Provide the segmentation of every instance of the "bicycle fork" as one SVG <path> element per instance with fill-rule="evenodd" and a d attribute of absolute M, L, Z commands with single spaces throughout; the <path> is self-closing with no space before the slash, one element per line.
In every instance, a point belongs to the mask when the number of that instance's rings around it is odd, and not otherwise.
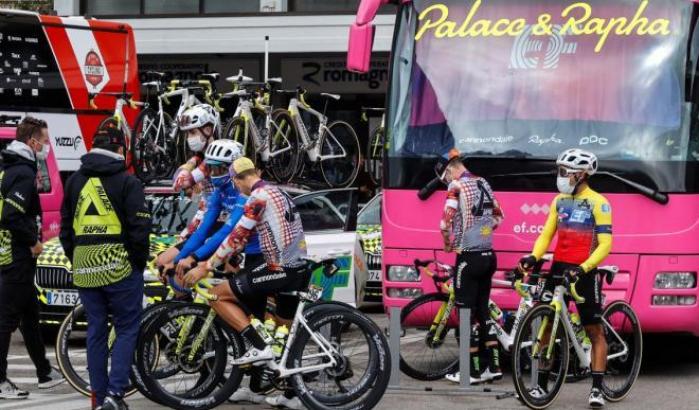
<path fill-rule="evenodd" d="M 455 295 L 451 294 L 448 301 L 441 306 L 430 328 L 429 334 L 432 334 L 432 345 L 435 345 L 441 342 L 442 338 L 442 334 L 447 324 L 454 306 L 454 296 Z"/>

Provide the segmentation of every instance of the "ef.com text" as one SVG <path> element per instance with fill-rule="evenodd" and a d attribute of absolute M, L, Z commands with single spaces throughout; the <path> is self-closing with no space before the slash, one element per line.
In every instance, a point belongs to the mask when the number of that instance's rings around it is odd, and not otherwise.
<path fill-rule="evenodd" d="M 522 224 L 517 224 L 513 226 L 513 229 L 515 233 L 531 233 L 535 234 L 542 233 L 544 229 L 544 225 L 529 225 L 525 222 L 520 223 Z"/>

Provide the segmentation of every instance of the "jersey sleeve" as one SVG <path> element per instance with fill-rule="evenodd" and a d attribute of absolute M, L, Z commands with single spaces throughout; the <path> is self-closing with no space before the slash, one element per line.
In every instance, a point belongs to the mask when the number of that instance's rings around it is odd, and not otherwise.
<path fill-rule="evenodd" d="M 536 240 L 532 253 L 538 261 L 542 258 L 546 252 L 556 232 L 558 219 L 557 208 L 557 203 L 560 196 L 556 196 L 550 206 L 549 213 L 542 232 Z"/>
<path fill-rule="evenodd" d="M 598 200 L 595 201 L 595 205 L 593 209 L 593 214 L 595 221 L 594 235 L 596 235 L 597 246 L 587 259 L 580 266 L 587 272 L 597 267 L 610 253 L 612 244 L 612 212 L 610 204 L 605 198 L 600 195 Z"/>
<path fill-rule="evenodd" d="M 454 228 L 454 218 L 458 211 L 460 189 L 459 185 L 456 181 L 452 181 L 449 185 L 445 204 L 440 222 L 440 229 L 445 240 L 445 242 L 451 233 L 453 226 Z M 459 232 L 454 232 L 455 237 L 459 237 Z M 458 238 L 456 238 L 454 242 L 458 242 Z"/>
<path fill-rule="evenodd" d="M 260 192 L 254 192 L 248 200 L 244 208 L 243 214 L 238 221 L 226 240 L 224 240 L 210 259 L 207 264 L 207 269 L 212 270 L 221 265 L 228 256 L 232 254 L 239 254 L 243 251 L 248 240 L 258 223 L 261 222 L 267 205 L 267 196 L 262 189 Z"/>
<path fill-rule="evenodd" d="M 218 191 L 214 191 L 208 198 L 207 203 L 207 209 L 201 222 L 195 231 L 186 242 L 184 246 L 178 254 L 174 261 L 176 265 L 180 260 L 188 257 L 206 241 L 208 231 L 213 227 L 220 213 L 222 207 L 220 201 L 220 196 Z"/>
<path fill-rule="evenodd" d="M 236 203 L 225 224 L 201 246 L 193 253 L 194 258 L 198 261 L 206 260 L 212 256 L 217 249 L 231 233 L 238 222 L 243 215 L 247 197 L 240 195 L 236 198 Z"/>

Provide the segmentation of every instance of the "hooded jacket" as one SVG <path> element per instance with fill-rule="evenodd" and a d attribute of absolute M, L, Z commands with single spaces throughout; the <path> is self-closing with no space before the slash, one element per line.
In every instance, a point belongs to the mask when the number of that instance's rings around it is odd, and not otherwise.
<path fill-rule="evenodd" d="M 79 170 L 67 180 L 61 212 L 61 229 L 59 237 L 65 253 L 73 262 L 73 280 L 77 287 L 96 287 L 118 282 L 133 272 L 141 273 L 145 268 L 149 255 L 149 236 L 151 228 L 151 218 L 146 204 L 142 184 L 137 178 L 125 172 L 124 157 L 107 150 L 95 148 L 81 158 L 82 165 Z"/>
<path fill-rule="evenodd" d="M 38 218 L 41 214 L 41 207 L 36 184 L 37 167 L 34 153 L 28 145 L 15 140 L 8 145 L 6 149 L 2 151 L 2 181 L 0 185 L 1 202 L 0 219 L 0 269 L 6 271 L 8 266 L 14 266 L 33 260 L 30 248 L 36 244 L 39 239 Z M 1 280 L 19 282 L 33 282 L 33 274 L 26 277 L 8 277 L 11 273 L 3 272 Z"/>

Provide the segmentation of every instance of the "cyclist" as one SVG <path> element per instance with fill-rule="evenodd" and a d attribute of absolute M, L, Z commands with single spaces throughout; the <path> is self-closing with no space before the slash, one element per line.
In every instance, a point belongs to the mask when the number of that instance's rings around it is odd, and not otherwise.
<path fill-rule="evenodd" d="M 214 188 L 208 176 L 209 172 L 204 160 L 207 146 L 217 138 L 216 131 L 218 127 L 218 114 L 214 108 L 207 104 L 198 104 L 184 111 L 179 120 L 179 129 L 187 134 L 187 143 L 189 148 L 194 154 L 187 162 L 178 168 L 173 177 L 173 188 L 176 193 L 183 190 L 190 191 L 196 188 L 201 194 L 197 211 L 187 226 L 179 235 L 179 245 L 169 249 L 158 256 L 157 264 L 160 268 L 172 263 L 182 247 L 185 240 L 196 231 L 203 219 L 207 208 L 206 203 Z M 225 218 L 220 219 L 224 222 Z"/>
<path fill-rule="evenodd" d="M 551 268 L 551 275 L 568 275 L 572 280 L 576 280 L 576 290 L 585 301 L 577 306 L 585 330 L 592 342 L 592 387 L 589 397 L 589 405 L 596 408 L 603 407 L 605 403 L 602 392 L 603 375 L 606 369 L 607 346 L 601 321 L 601 287 L 600 278 L 595 269 L 610 252 L 612 241 L 612 219 L 610 203 L 604 197 L 589 187 L 589 178 L 597 172 L 598 162 L 596 155 L 590 152 L 578 149 L 568 149 L 560 154 L 556 162 L 558 167 L 557 186 L 560 193 L 553 200 L 544 230 L 536 241 L 532 254 L 520 260 L 520 271 L 527 271 L 543 256 L 556 232 L 558 237 Z M 546 394 L 549 374 L 545 366 L 539 365 L 538 384 L 530 393 L 535 396 L 542 396 Z M 547 280 L 542 297 L 551 296 L 556 285 L 553 280 Z"/>
<path fill-rule="evenodd" d="M 497 266 L 496 256 L 492 248 L 492 233 L 502 220 L 503 214 L 497 201 L 487 181 L 469 172 L 460 159 L 459 151 L 452 148 L 447 158 L 437 164 L 436 170 L 441 180 L 448 185 L 447 197 L 440 225 L 445 251 L 457 253 L 454 286 L 457 306 L 471 308 L 480 327 L 480 333 L 485 340 L 489 366 L 481 372 L 480 367 L 482 352 L 474 340 L 471 349 L 473 356 L 470 365 L 470 383 L 475 384 L 488 380 L 501 378 L 502 374 L 499 364 L 499 349 L 494 326 L 488 308 L 492 278 Z M 461 375 L 457 372 L 446 376 L 448 380 L 459 383 Z"/>
<path fill-rule="evenodd" d="M 231 361 L 236 366 L 275 358 L 272 350 L 251 325 L 248 315 L 255 306 L 265 306 L 268 294 L 276 297 L 276 313 L 281 323 L 291 324 L 299 299 L 278 292 L 300 290 L 308 283 L 309 276 L 303 259 L 306 255 L 306 243 L 300 217 L 288 195 L 262 180 L 250 159 L 243 157 L 234 161 L 232 168 L 233 178 L 237 188 L 244 194 L 251 195 L 245 206 L 244 215 L 237 224 L 227 240 L 223 242 L 203 268 L 198 268 L 187 273 L 184 278 L 185 285 L 191 286 L 222 264 L 225 258 L 242 252 L 252 234 L 257 231 L 266 263 L 254 269 L 246 268 L 234 276 L 226 283 L 216 286 L 211 292 L 219 297 L 212 306 L 220 316 L 251 343 L 250 349 L 238 359 Z"/>

